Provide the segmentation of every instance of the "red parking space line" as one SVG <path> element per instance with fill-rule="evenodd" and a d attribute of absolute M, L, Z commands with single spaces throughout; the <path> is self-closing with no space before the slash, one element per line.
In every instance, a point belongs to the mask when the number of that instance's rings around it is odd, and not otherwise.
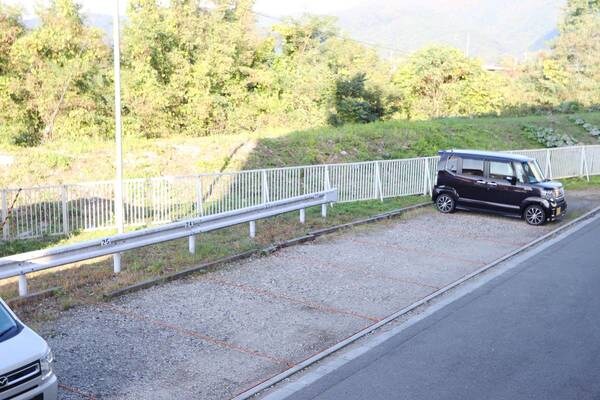
<path fill-rule="evenodd" d="M 388 248 L 394 251 L 403 251 L 401 250 L 412 252 L 422 252 L 423 249 L 414 248 L 401 245 L 391 244 L 386 243 L 374 242 L 365 240 L 349 239 L 352 241 L 359 244 L 363 244 L 371 246 L 376 246 Z M 430 254 L 433 257 L 443 258 L 448 259 L 452 259 L 463 262 L 471 264 L 471 265 L 480 266 L 484 264 L 483 262 L 461 257 L 446 253 L 436 250 Z"/>
<path fill-rule="evenodd" d="M 342 265 L 329 261 L 327 261 L 303 254 L 302 253 L 302 257 L 308 258 L 315 262 L 319 264 L 326 265 L 329 267 L 346 272 L 351 271 L 360 273 L 364 275 L 382 279 L 396 281 L 402 283 L 406 283 L 437 290 L 440 288 L 438 287 L 407 279 L 399 278 L 385 274 L 380 273 L 376 272 L 368 271 L 358 268 L 350 267 L 346 264 Z M 292 256 L 290 257 L 295 259 L 300 260 L 300 256 Z"/>
<path fill-rule="evenodd" d="M 69 392 L 76 394 L 84 398 L 91 400 L 96 400 L 96 398 L 94 395 L 86 393 L 76 388 L 65 385 L 65 384 L 60 383 L 59 382 L 58 387 Z"/>
<path fill-rule="evenodd" d="M 206 276 L 205 279 L 209 281 L 224 285 L 267 296 L 282 299 L 294 303 L 303 305 L 307 307 L 330 313 L 343 314 L 375 322 L 379 322 L 380 318 L 365 315 L 349 310 L 344 310 L 305 300 L 294 298 L 290 296 L 249 285 L 225 280 L 220 278 Z"/>
<path fill-rule="evenodd" d="M 246 354 L 269 360 L 277 364 L 283 364 L 288 366 L 292 366 L 293 362 L 264 353 L 254 349 L 250 349 L 221 340 L 178 325 L 150 318 L 121 308 L 113 305 L 100 303 L 98 303 L 113 312 L 133 318 L 137 320 L 147 322 L 154 325 L 173 330 L 184 336 L 197 338 L 221 347 L 240 352 Z"/>

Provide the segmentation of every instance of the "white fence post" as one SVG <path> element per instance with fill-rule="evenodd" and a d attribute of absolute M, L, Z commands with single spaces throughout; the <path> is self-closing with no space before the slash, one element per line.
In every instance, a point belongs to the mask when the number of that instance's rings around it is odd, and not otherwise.
<path fill-rule="evenodd" d="M 431 180 L 430 175 L 429 161 L 427 158 L 423 158 L 424 163 L 424 167 L 423 188 L 423 195 L 426 196 L 431 190 L 430 184 Z"/>
<path fill-rule="evenodd" d="M 3 240 L 8 240 L 9 238 L 10 233 L 9 228 L 10 230 L 10 224 L 8 220 L 7 190 L 5 189 L 3 190 L 2 191 L 2 220 L 4 224 L 3 227 Z"/>
<path fill-rule="evenodd" d="M 262 170 L 262 203 L 265 204 L 269 202 L 269 191 L 267 175 L 265 170 Z"/>
<path fill-rule="evenodd" d="M 546 149 L 546 166 L 545 177 L 552 180 L 551 156 L 550 158 L 550 149 Z"/>
<path fill-rule="evenodd" d="M 152 222 L 155 223 L 161 220 L 161 202 L 159 198 L 159 194 L 158 190 L 157 185 L 158 180 L 153 178 L 149 180 L 150 184 L 149 186 L 152 193 Z"/>
<path fill-rule="evenodd" d="M 62 211 L 63 231 L 64 235 L 68 235 L 70 230 L 69 228 L 68 205 L 68 190 L 66 185 L 62 185 L 61 188 L 61 197 Z"/>
<path fill-rule="evenodd" d="M 262 188 L 262 204 L 267 204 L 270 200 L 268 182 L 266 170 L 262 170 L 261 174 Z M 255 238 L 256 234 L 256 221 L 249 221 L 249 234 L 250 238 Z"/>
<path fill-rule="evenodd" d="M 23 273 L 18 276 L 18 292 L 20 297 L 22 297 L 27 296 L 28 292 L 28 287 L 26 275 Z"/>
<path fill-rule="evenodd" d="M 198 176 L 196 180 L 196 212 L 199 216 L 203 216 L 204 215 L 202 186 L 202 176 Z"/>
<path fill-rule="evenodd" d="M 304 224 L 305 222 L 305 209 L 300 209 L 299 214 L 299 219 L 301 224 Z"/>
<path fill-rule="evenodd" d="M 590 180 L 589 176 L 589 172 L 586 154 L 585 150 L 585 146 L 581 146 L 581 156 L 580 173 L 580 177 L 584 177 L 584 173 L 588 182 Z"/>
<path fill-rule="evenodd" d="M 329 190 L 331 186 L 330 183 L 329 170 L 329 166 L 325 165 L 324 178 L 324 190 Z M 321 214 L 324 219 L 327 215 L 327 204 L 322 204 L 321 207 Z M 338 195 L 339 197 L 339 192 Z"/>
<path fill-rule="evenodd" d="M 383 201 L 382 182 L 381 177 L 380 166 L 380 162 L 376 160 L 375 165 L 375 173 L 374 190 L 375 194 L 374 198 L 379 198 L 382 203 Z"/>

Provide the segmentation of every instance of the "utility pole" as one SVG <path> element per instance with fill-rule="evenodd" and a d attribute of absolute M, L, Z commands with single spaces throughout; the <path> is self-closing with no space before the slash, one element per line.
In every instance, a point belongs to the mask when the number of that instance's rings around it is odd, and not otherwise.
<path fill-rule="evenodd" d="M 123 194 L 123 171 L 122 148 L 122 134 L 121 111 L 120 74 L 120 38 L 119 15 L 119 0 L 114 0 L 113 29 L 113 47 L 114 69 L 114 78 L 115 128 L 116 156 L 115 198 L 115 216 L 118 233 L 123 233 L 124 229 Z"/>

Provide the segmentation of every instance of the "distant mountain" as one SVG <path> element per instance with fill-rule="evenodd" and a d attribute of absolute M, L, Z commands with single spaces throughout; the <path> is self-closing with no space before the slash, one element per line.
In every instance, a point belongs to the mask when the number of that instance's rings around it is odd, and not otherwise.
<path fill-rule="evenodd" d="M 383 56 L 400 56 L 414 51 L 428 44 L 446 44 L 459 48 L 473 56 L 480 57 L 487 63 L 494 63 L 504 56 L 512 56 L 522 60 L 526 53 L 538 51 L 547 48 L 549 43 L 558 33 L 556 28 L 565 0 L 373 0 L 360 5 L 333 13 L 338 19 L 338 23 L 344 33 L 354 39 L 375 44 Z M 90 14 L 85 16 L 87 24 L 101 28 L 107 33 L 107 42 L 112 43 L 112 16 L 103 14 Z M 257 24 L 263 32 L 275 22 L 272 18 L 258 17 Z M 26 19 L 25 24 L 31 28 L 39 23 L 37 19 Z"/>
<path fill-rule="evenodd" d="M 526 52 L 536 51 L 547 47 L 547 42 L 557 35 L 556 28 L 565 0 L 423 0 L 418 1 L 412 0 L 373 0 L 368 3 L 338 13 L 339 25 L 353 38 L 399 50 L 396 54 L 411 52 L 427 44 L 440 43 L 454 46 L 469 52 L 470 55 L 481 57 L 487 62 L 494 62 L 505 55 L 522 58 Z"/>
<path fill-rule="evenodd" d="M 545 49 L 549 48 L 548 47 L 548 43 L 555 39 L 559 34 L 558 28 L 554 28 L 541 37 L 530 45 L 529 50 L 533 52 Z"/>

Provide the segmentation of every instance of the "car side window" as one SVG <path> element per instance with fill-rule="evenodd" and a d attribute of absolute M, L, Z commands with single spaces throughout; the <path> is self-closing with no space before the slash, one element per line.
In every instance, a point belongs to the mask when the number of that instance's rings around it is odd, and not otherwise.
<path fill-rule="evenodd" d="M 462 163 L 462 175 L 477 176 L 483 177 L 484 173 L 484 161 L 481 159 L 477 159 L 463 158 Z"/>
<path fill-rule="evenodd" d="M 515 169 L 515 174 L 517 178 L 517 182 L 521 183 L 521 184 L 525 183 L 525 174 L 522 163 L 518 162 L 516 162 L 513 164 Z"/>
<path fill-rule="evenodd" d="M 503 180 L 507 180 L 507 178 L 515 177 L 515 173 L 512 166 L 509 162 L 494 161 L 490 161 L 489 166 L 490 166 L 489 175 L 490 179 Z"/>
<path fill-rule="evenodd" d="M 448 158 L 446 165 L 446 170 L 452 173 L 457 173 L 458 169 L 458 165 L 459 157 L 453 156 L 452 156 Z"/>

